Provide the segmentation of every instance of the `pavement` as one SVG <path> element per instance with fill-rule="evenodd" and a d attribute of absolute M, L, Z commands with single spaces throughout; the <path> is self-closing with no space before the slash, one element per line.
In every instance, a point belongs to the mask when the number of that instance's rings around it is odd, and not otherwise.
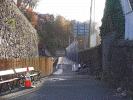
<path fill-rule="evenodd" d="M 99 80 L 94 79 L 88 72 L 89 72 L 89 68 L 87 71 L 76 72 L 72 72 L 72 65 L 76 63 L 64 57 L 60 57 L 58 61 L 57 65 L 54 69 L 54 71 L 53 75 L 43 78 L 41 83 L 39 82 L 38 81 L 35 85 L 35 88 L 19 88 L 15 90 L 11 93 L 5 93 L 0 95 L 0 100 L 130 100 L 126 98 L 121 99 L 116 92 L 116 88 L 106 83 Z"/>

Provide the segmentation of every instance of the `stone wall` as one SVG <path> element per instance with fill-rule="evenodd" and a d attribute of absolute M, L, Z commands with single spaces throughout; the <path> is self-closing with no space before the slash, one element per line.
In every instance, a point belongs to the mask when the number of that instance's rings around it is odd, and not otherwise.
<path fill-rule="evenodd" d="M 25 58 L 34 57 L 38 57 L 38 46 L 37 35 L 37 31 L 35 30 L 27 19 L 20 10 L 19 10 L 14 2 L 11 1 L 13 0 L 4 0 L 0 2 L 0 43 L 1 41 L 0 48 L 0 52 L 1 58 Z"/>
<path fill-rule="evenodd" d="M 131 40 L 120 40 L 115 42 L 110 45 L 109 57 L 108 62 L 109 66 L 108 67 L 108 74 L 107 78 L 111 84 L 113 84 L 117 86 L 123 86 L 127 90 L 129 89 L 133 91 L 133 41 Z"/>
<path fill-rule="evenodd" d="M 116 36 L 114 35 L 110 35 L 108 36 L 103 39 L 102 40 L 102 69 L 106 71 L 107 71 L 108 67 L 108 58 L 109 54 L 110 46 L 116 39 Z M 115 32 L 110 33 L 113 34 L 115 34 Z"/>
<path fill-rule="evenodd" d="M 81 65 L 84 64 L 85 64 L 90 68 L 91 72 L 92 75 L 96 73 L 97 71 L 97 74 L 100 74 L 100 72 L 102 69 L 102 46 L 100 45 L 93 48 L 91 48 L 89 49 L 84 51 L 80 51 L 78 55 L 78 60 L 80 61 L 78 61 Z"/>

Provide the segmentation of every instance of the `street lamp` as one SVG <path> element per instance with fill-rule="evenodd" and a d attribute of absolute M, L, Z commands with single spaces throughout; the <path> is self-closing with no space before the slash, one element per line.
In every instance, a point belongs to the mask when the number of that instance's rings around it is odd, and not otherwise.
<path fill-rule="evenodd" d="M 92 13 L 92 1 L 94 0 L 91 0 L 91 4 L 90 11 L 90 18 L 89 27 L 89 31 L 88 42 L 88 46 L 90 49 L 90 35 L 91 31 L 90 33 L 91 29 L 91 19 L 92 15 L 91 17 Z"/>

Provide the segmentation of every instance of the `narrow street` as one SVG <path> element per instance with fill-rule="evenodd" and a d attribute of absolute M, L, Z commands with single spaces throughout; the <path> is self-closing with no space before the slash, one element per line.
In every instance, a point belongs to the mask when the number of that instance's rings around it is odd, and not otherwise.
<path fill-rule="evenodd" d="M 1 96 L 0 99 L 20 100 L 127 100 L 125 99 L 120 99 L 117 95 L 115 91 L 116 89 L 104 82 L 97 80 L 96 80 L 91 76 L 89 74 L 85 74 L 78 72 L 73 72 L 71 71 L 72 67 L 72 63 L 73 65 L 75 63 L 64 57 L 60 57 L 58 62 L 57 71 L 53 73 L 53 75 L 46 77 L 42 80 L 42 83 L 37 83 L 35 88 L 25 89 L 20 89 L 11 93 Z"/>
<path fill-rule="evenodd" d="M 0 100 L 133 100 L 133 0 L 71 0 L 46 0 L 0 0 L 0 70 Z"/>

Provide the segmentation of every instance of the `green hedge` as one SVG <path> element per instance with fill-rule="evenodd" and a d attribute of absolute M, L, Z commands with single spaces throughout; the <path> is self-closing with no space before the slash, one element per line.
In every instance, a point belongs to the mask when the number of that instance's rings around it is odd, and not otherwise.
<path fill-rule="evenodd" d="M 122 9 L 121 5 L 120 0 L 106 0 L 105 8 L 104 13 L 104 15 L 102 21 L 102 26 L 100 28 L 100 34 L 101 38 L 105 38 L 103 37 L 110 35 L 109 33 L 115 31 L 116 31 L 117 34 L 116 34 L 118 38 L 124 38 L 125 32 L 125 19 Z M 109 28 L 110 26 L 111 24 L 111 28 Z"/>

